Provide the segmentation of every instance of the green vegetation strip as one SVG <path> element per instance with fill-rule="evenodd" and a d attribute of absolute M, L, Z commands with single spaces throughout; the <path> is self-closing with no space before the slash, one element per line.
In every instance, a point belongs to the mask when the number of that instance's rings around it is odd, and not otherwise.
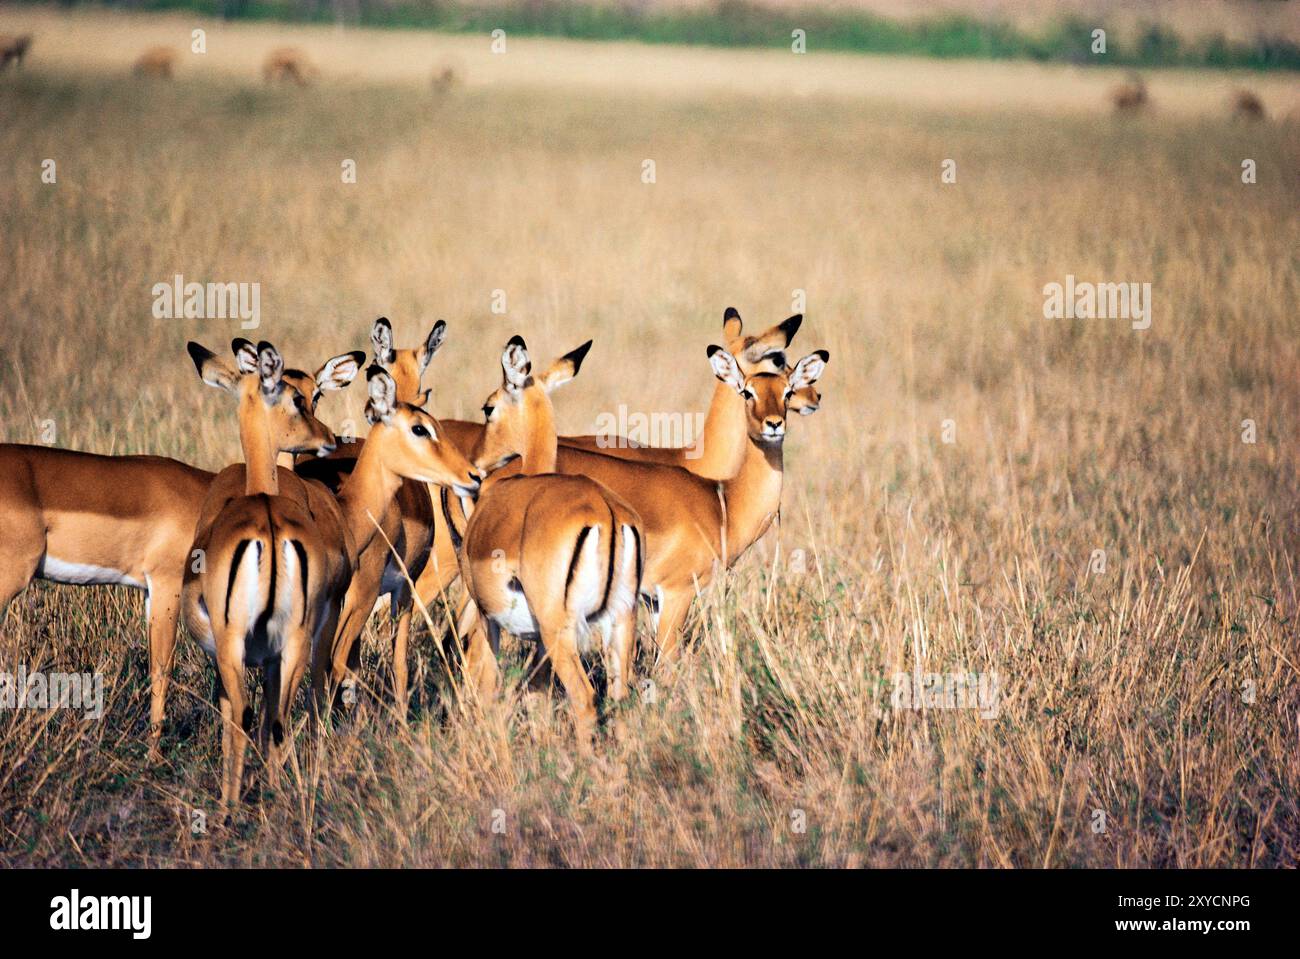
<path fill-rule="evenodd" d="M 1106 25 L 1070 18 L 1035 36 L 1009 25 L 953 15 L 909 22 L 891 20 L 861 10 L 774 10 L 739 0 L 724 0 L 707 8 L 675 9 L 625 3 L 586 3 L 557 0 L 522 0 L 489 7 L 440 0 L 357 0 L 348 22 L 366 26 L 488 33 L 497 28 L 516 35 L 740 47 L 790 48 L 793 30 L 805 30 L 807 49 L 949 58 L 1020 59 L 1149 67 L 1168 66 L 1300 70 L 1300 46 L 1281 38 L 1262 37 L 1247 43 L 1230 41 L 1218 34 L 1191 41 L 1155 24 L 1143 28 L 1136 39 L 1124 43 L 1110 31 L 1105 54 L 1092 54 L 1092 30 Z M 105 5 L 150 10 L 188 10 L 235 19 L 280 20 L 294 22 L 335 22 L 334 4 L 318 0 L 133 0 Z M 63 0 L 63 6 L 74 6 L 78 0 Z"/>

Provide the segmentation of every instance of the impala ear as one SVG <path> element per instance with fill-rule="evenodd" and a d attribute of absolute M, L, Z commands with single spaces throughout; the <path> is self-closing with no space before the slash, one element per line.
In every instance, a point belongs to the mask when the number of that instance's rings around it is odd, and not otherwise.
<path fill-rule="evenodd" d="M 335 391 L 345 389 L 353 381 L 360 370 L 360 365 L 365 359 L 365 353 L 361 351 L 352 351 L 332 358 L 322 365 L 313 378 L 318 389 L 322 391 Z"/>
<path fill-rule="evenodd" d="M 189 341 L 187 345 L 187 350 L 202 380 L 206 384 L 233 393 L 239 379 L 239 373 L 230 365 L 197 342 Z"/>
<path fill-rule="evenodd" d="M 584 359 L 592 345 L 592 339 L 554 362 L 541 379 L 541 384 L 544 390 L 548 393 L 573 379 L 578 373 Z"/>
<path fill-rule="evenodd" d="M 829 359 L 829 353 L 825 350 L 818 350 L 800 360 L 789 377 L 789 389 L 793 391 L 810 387 L 818 381 L 824 372 L 825 366 Z"/>
<path fill-rule="evenodd" d="M 258 349 L 249 339 L 237 338 L 231 342 L 231 348 L 235 358 L 236 367 L 241 374 L 248 374 L 257 372 L 258 366 Z"/>
<path fill-rule="evenodd" d="M 387 318 L 382 316 L 374 322 L 371 333 L 371 340 L 375 354 L 375 362 L 381 365 L 391 364 L 395 359 L 395 354 L 393 348 L 393 335 L 391 325 Z"/>
<path fill-rule="evenodd" d="M 381 366 L 373 365 L 368 368 L 367 373 L 369 399 L 365 411 L 367 421 L 372 427 L 380 422 L 389 423 L 396 407 L 396 386 L 392 377 Z"/>
<path fill-rule="evenodd" d="M 729 342 L 740 336 L 743 328 L 743 322 L 739 313 L 734 307 L 727 307 L 724 313 L 723 326 L 723 330 L 724 338 Z"/>
<path fill-rule="evenodd" d="M 803 314 L 795 314 L 761 334 L 750 343 L 745 352 L 745 360 L 753 365 L 769 359 L 774 367 L 773 372 L 783 372 L 786 366 L 786 358 L 784 352 L 798 331 L 803 321 Z"/>
<path fill-rule="evenodd" d="M 707 350 L 707 354 L 716 377 L 722 382 L 731 387 L 738 393 L 742 392 L 744 388 L 744 377 L 734 356 L 724 348 L 716 345 L 710 345 Z"/>
<path fill-rule="evenodd" d="M 420 371 L 424 372 L 433 356 L 441 346 L 446 336 L 446 322 L 439 319 L 426 338 L 419 361 Z"/>
<path fill-rule="evenodd" d="M 284 370 L 283 360 L 277 349 L 267 341 L 260 341 L 257 347 L 257 371 L 263 396 L 270 401 L 278 398 L 283 388 L 282 378 Z"/>
<path fill-rule="evenodd" d="M 517 392 L 524 387 L 531 372 L 531 364 L 526 345 L 522 337 L 514 335 L 503 350 L 501 361 L 504 379 L 504 385 L 512 392 Z"/>

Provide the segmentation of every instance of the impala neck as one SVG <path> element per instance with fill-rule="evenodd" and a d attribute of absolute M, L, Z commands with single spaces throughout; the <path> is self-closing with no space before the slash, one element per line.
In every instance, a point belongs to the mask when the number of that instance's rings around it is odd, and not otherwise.
<path fill-rule="evenodd" d="M 783 482 L 783 451 L 781 446 L 761 446 L 749 439 L 739 473 L 732 480 L 722 483 L 726 505 L 726 548 L 730 563 L 765 533 L 779 509 Z"/>
<path fill-rule="evenodd" d="M 702 436 L 696 443 L 703 446 L 699 458 L 687 461 L 688 468 L 697 475 L 713 480 L 728 480 L 737 475 L 743 464 L 747 445 L 747 418 L 745 402 L 734 389 L 720 382 L 716 382 Z"/>
<path fill-rule="evenodd" d="M 246 477 L 245 492 L 249 496 L 258 494 L 279 495 L 276 462 L 276 450 L 271 438 L 267 410 L 255 387 L 244 395 L 239 421 L 241 445 L 246 466 L 245 473 Z"/>
<path fill-rule="evenodd" d="M 541 395 L 526 395 L 527 434 L 524 448 L 521 452 L 521 474 L 536 475 L 556 472 L 557 448 L 557 438 L 552 407 L 548 397 L 538 389 L 534 391 Z M 532 394 L 534 389 L 527 392 Z"/>
<path fill-rule="evenodd" d="M 385 426 L 375 425 L 357 457 L 353 470 L 343 484 L 337 498 L 359 553 L 366 546 L 377 532 L 377 525 L 400 488 L 402 477 L 385 466 L 382 458 L 383 436 L 376 434 Z"/>

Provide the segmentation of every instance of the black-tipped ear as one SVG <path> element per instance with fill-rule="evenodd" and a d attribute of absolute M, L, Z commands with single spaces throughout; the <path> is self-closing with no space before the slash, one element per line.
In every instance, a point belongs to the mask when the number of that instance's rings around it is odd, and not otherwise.
<path fill-rule="evenodd" d="M 188 353 L 199 372 L 202 373 L 204 363 L 216 354 L 194 341 L 188 341 L 186 348 Z"/>
<path fill-rule="evenodd" d="M 516 334 L 508 341 L 507 346 L 517 346 L 526 349 L 526 344 L 523 338 L 518 334 Z"/>
<path fill-rule="evenodd" d="M 706 356 L 711 359 L 716 352 L 723 348 L 715 344 L 712 344 L 707 347 L 706 352 Z"/>
<path fill-rule="evenodd" d="M 386 372 L 381 366 L 376 363 L 372 363 L 366 370 L 366 378 L 368 383 L 375 375 Z"/>
<path fill-rule="evenodd" d="M 824 349 L 815 351 L 815 355 L 818 355 L 824 363 L 829 361 L 829 351 Z"/>
<path fill-rule="evenodd" d="M 348 355 L 353 358 L 359 368 L 365 364 L 366 354 L 364 351 L 349 351 Z"/>
<path fill-rule="evenodd" d="M 241 337 L 231 340 L 231 353 L 237 356 L 243 349 L 253 349 L 256 353 L 256 349 L 251 341 Z"/>
<path fill-rule="evenodd" d="M 583 360 L 590 350 L 594 340 L 589 340 L 565 356 L 564 358 L 570 361 L 573 366 L 573 374 L 577 375 L 581 367 Z"/>
<path fill-rule="evenodd" d="M 798 331 L 803 321 L 803 314 L 799 313 L 791 316 L 778 325 L 778 329 L 781 330 L 785 337 L 787 347 Z"/>
<path fill-rule="evenodd" d="M 741 335 L 743 328 L 743 323 L 739 313 L 734 307 L 728 306 L 724 312 L 723 327 L 723 334 L 729 341 L 737 338 Z"/>

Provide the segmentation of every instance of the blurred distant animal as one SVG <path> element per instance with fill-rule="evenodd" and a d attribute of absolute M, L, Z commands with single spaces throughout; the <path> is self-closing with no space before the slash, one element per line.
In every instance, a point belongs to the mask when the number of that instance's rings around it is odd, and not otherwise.
<path fill-rule="evenodd" d="M 6 69 L 11 59 L 20 67 L 25 56 L 31 44 L 32 39 L 31 35 L 0 35 L 0 70 Z"/>
<path fill-rule="evenodd" d="M 459 75 L 453 66 L 448 65 L 435 69 L 432 82 L 434 92 L 438 94 L 446 94 L 459 85 L 460 79 Z"/>
<path fill-rule="evenodd" d="M 1145 81 L 1138 74 L 1130 74 L 1129 79 L 1113 88 L 1110 95 L 1113 106 L 1117 113 L 1126 114 L 1135 114 L 1145 109 L 1149 103 L 1149 97 Z"/>
<path fill-rule="evenodd" d="M 135 63 L 133 70 L 137 76 L 165 79 L 173 78 L 175 64 L 177 56 L 173 48 L 160 46 L 151 48 L 142 53 Z"/>
<path fill-rule="evenodd" d="M 1245 89 L 1237 89 L 1233 95 L 1233 112 L 1235 117 L 1253 120 L 1262 120 L 1266 118 L 1266 111 L 1260 98 L 1252 91 Z"/>
<path fill-rule="evenodd" d="M 293 82 L 301 86 L 306 86 L 317 71 L 305 54 L 300 49 L 287 47 L 273 50 L 267 57 L 263 65 L 263 75 L 266 82 Z"/>

